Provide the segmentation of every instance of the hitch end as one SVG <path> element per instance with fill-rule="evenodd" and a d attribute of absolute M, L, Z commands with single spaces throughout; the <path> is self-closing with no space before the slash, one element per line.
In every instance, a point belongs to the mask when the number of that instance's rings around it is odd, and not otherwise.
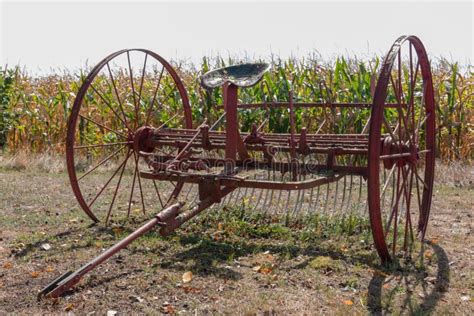
<path fill-rule="evenodd" d="M 67 278 L 74 272 L 70 271 L 69 271 L 61 275 L 46 286 L 40 291 L 38 292 L 37 299 L 38 301 L 42 299 L 43 297 L 48 296 L 54 291 L 58 288 L 60 283 Z"/>

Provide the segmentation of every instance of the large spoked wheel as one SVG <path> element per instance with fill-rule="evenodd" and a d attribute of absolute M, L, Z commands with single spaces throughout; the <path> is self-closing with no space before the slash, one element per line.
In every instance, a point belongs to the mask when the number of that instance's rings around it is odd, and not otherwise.
<path fill-rule="evenodd" d="M 430 66 L 424 47 L 419 39 L 413 36 L 403 36 L 396 41 L 385 58 L 376 87 L 372 109 L 370 125 L 368 168 L 368 200 L 371 225 L 375 246 L 383 262 L 387 262 L 397 257 L 411 258 L 413 253 L 424 239 L 429 217 L 433 187 L 435 159 L 435 108 L 432 79 Z M 388 103 L 395 103 L 397 106 L 383 106 Z"/>
<path fill-rule="evenodd" d="M 106 223 L 144 214 L 150 209 L 157 210 L 165 206 L 170 199 L 178 194 L 182 187 L 180 183 L 157 183 L 152 180 L 144 180 L 139 177 L 139 170 L 146 167 L 146 161 L 138 154 L 143 148 L 135 143 L 148 127 L 161 128 L 165 127 L 184 128 L 192 128 L 192 117 L 188 99 L 184 86 L 172 66 L 160 56 L 148 50 L 140 49 L 120 50 L 108 56 L 95 67 L 85 79 L 77 94 L 68 123 L 66 150 L 68 174 L 73 191 L 81 207 L 94 222 L 105 221 Z M 164 154 L 171 155 L 175 154 L 171 148 L 156 148 Z"/>

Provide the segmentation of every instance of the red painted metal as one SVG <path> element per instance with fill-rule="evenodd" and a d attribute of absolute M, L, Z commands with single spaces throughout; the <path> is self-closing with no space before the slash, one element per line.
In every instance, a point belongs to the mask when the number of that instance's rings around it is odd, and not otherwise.
<path fill-rule="evenodd" d="M 80 205 L 92 220 L 100 221 L 92 209 L 96 200 L 108 191 L 112 193 L 105 218 L 106 223 L 113 217 L 112 210 L 124 182 L 132 183 L 128 197 L 128 217 L 134 202 L 146 212 L 142 179 L 152 182 L 156 197 L 152 202 L 159 202 L 163 211 L 131 235 L 73 274 L 65 274 L 45 289 L 41 295 L 57 296 L 74 284 L 86 273 L 132 241 L 159 224 L 161 235 L 167 235 L 204 210 L 217 203 L 239 201 L 241 189 L 253 195 L 256 190 L 261 190 L 257 202 L 275 199 L 274 191 L 280 191 L 276 203 L 280 205 L 281 191 L 287 192 L 286 211 L 293 191 L 297 192 L 296 203 L 302 203 L 307 197 L 302 190 L 311 190 L 309 207 L 316 187 L 318 204 L 321 185 L 327 185 L 325 211 L 330 197 L 329 184 L 335 183 L 334 208 L 338 205 L 338 184 L 343 181 L 344 185 L 340 209 L 349 208 L 354 175 L 367 180 L 367 200 L 374 244 L 382 262 L 390 261 L 402 250 L 407 253 L 414 241 L 415 229 L 419 239 L 424 239 L 429 216 L 434 177 L 435 125 L 435 112 L 433 88 L 429 62 L 421 41 L 416 36 L 403 36 L 396 40 L 385 58 L 373 93 L 373 103 L 294 102 L 292 90 L 287 102 L 239 103 L 238 90 L 258 83 L 270 66 L 263 64 L 245 64 L 218 69 L 202 76 L 202 84 L 206 89 L 222 87 L 223 101 L 224 114 L 210 127 L 206 121 L 193 129 L 190 105 L 184 86 L 170 64 L 157 54 L 144 49 L 124 50 L 112 54 L 100 62 L 86 78 L 77 95 L 68 124 L 66 156 L 69 176 L 73 191 Z M 371 115 L 360 134 L 349 133 L 337 134 L 337 124 L 326 117 L 318 122 L 316 133 L 304 127 L 296 131 L 296 111 L 309 108 L 322 108 L 333 114 L 340 108 L 356 110 L 371 108 Z M 276 108 L 288 108 L 290 133 L 264 133 L 269 116 L 258 125 L 256 121 L 249 132 L 240 132 L 238 116 L 239 109 L 247 110 L 255 108 L 269 110 Z M 163 107 L 168 105 L 162 99 L 166 92 L 159 88 L 167 73 L 182 101 L 182 108 L 163 122 L 154 122 L 155 103 Z M 109 124 L 80 111 L 86 108 L 91 94 L 107 105 L 114 117 L 114 122 Z M 80 184 L 112 161 L 116 162 L 103 186 L 91 185 L 93 199 L 86 203 L 85 194 Z M 104 158 L 80 175 L 76 174 L 78 152 L 101 150 Z M 131 88 L 121 92 L 117 87 L 111 65 L 121 56 L 126 56 L 127 79 Z M 86 123 L 115 136 L 106 142 L 99 137 L 95 143 L 81 145 L 81 131 Z M 101 92 L 99 77 L 104 69 L 115 98 L 113 102 Z M 142 70 L 133 72 L 132 53 L 144 54 Z M 147 73 L 145 67 L 154 61 L 160 65 L 157 79 Z M 180 115 L 184 116 L 181 125 L 169 127 Z M 156 87 L 152 91 L 144 81 L 152 79 Z M 133 202 L 134 190 L 138 185 L 139 201 Z M 214 130 L 225 119 L 225 131 Z M 408 45 L 408 61 L 402 62 L 406 55 L 401 50 Z M 392 191 L 388 207 L 385 202 L 388 189 Z M 268 173 L 268 178 L 257 178 L 257 174 Z M 167 183 L 171 188 L 168 192 L 160 186 Z M 187 198 L 191 192 L 197 195 L 194 200 Z M 184 187 L 190 188 L 185 196 L 181 195 Z M 399 227 L 405 227 L 404 234 L 398 234 Z M 349 193 L 345 187 L 349 176 Z M 143 170 L 142 160 L 149 168 Z M 344 201 L 347 192 L 348 198 L 347 207 Z M 317 157 L 313 162 L 306 158 Z M 414 93 L 422 85 L 422 91 Z"/>
<path fill-rule="evenodd" d="M 93 221 L 99 222 L 99 218 L 95 215 L 90 206 L 87 202 L 81 189 L 78 178 L 76 174 L 75 149 L 75 145 L 77 141 L 78 127 L 78 121 L 81 116 L 80 112 L 84 105 L 86 96 L 92 90 L 97 91 L 92 84 L 101 71 L 107 68 L 113 84 L 115 92 L 119 100 L 117 89 L 114 82 L 114 78 L 109 65 L 120 56 L 125 54 L 129 57 L 130 52 L 136 52 L 144 54 L 153 58 L 162 66 L 162 75 L 164 69 L 170 75 L 182 100 L 184 123 L 183 127 L 192 129 L 192 119 L 188 96 L 181 80 L 171 65 L 163 58 L 159 55 L 151 51 L 143 49 L 129 49 L 116 52 L 106 57 L 94 67 L 84 81 L 77 94 L 68 122 L 68 130 L 66 138 L 66 160 L 68 173 L 72 189 L 80 206 Z M 128 121 L 121 104 L 118 109 L 111 109 L 128 131 L 127 140 L 133 141 L 134 133 L 142 126 L 136 126 L 136 130 L 133 130 Z M 157 91 L 161 79 L 161 75 L 157 85 Z M 147 122 L 150 114 L 147 113 Z M 100 98 L 106 103 L 102 96 Z M 104 124 L 95 123 L 100 126 Z M 152 110 L 152 104 L 149 109 Z M 136 93 L 133 93 L 134 98 Z"/>
<path fill-rule="evenodd" d="M 174 204 L 163 210 L 153 218 L 122 240 L 83 266 L 75 272 L 67 272 L 49 284 L 38 293 L 38 299 L 40 299 L 44 296 L 56 298 L 74 286 L 81 280 L 83 276 L 108 259 L 119 251 L 124 248 L 136 239 L 140 237 L 154 228 L 158 225 L 164 227 L 174 222 L 182 205 L 178 204 Z"/>
<path fill-rule="evenodd" d="M 422 201 L 419 207 L 419 215 L 418 230 L 420 239 L 424 239 L 430 210 L 434 178 L 435 152 L 435 108 L 432 78 L 428 58 L 424 46 L 416 36 L 401 36 L 392 46 L 384 60 L 377 83 L 372 109 L 370 125 L 368 157 L 368 199 L 372 233 L 378 254 L 384 262 L 392 260 L 387 243 L 388 228 L 384 228 L 382 217 L 382 208 L 380 200 L 382 184 L 380 182 L 381 165 L 379 161 L 385 159 L 380 140 L 382 127 L 384 123 L 384 106 L 388 92 L 389 83 L 393 83 L 391 75 L 396 59 L 398 58 L 399 79 L 401 77 L 401 49 L 404 44 L 408 44 L 411 52 L 411 46 L 415 49 L 422 75 L 424 108 L 427 116 L 424 134 L 426 147 L 424 169 L 424 180 Z M 395 166 L 402 174 L 403 179 L 402 183 L 406 183 L 404 166 L 408 165 L 414 174 L 416 169 L 416 162 L 419 158 L 412 159 L 415 163 L 407 164 L 405 157 L 413 156 L 413 151 L 408 149 L 408 153 L 391 154 L 392 161 L 389 166 Z M 414 88 L 412 62 L 412 55 L 410 52 L 410 85 Z M 392 244 L 392 254 L 395 252 L 397 230 L 395 226 Z M 404 124 L 403 119 L 399 112 L 399 135 L 401 135 Z M 399 80 L 397 97 L 401 102 L 401 80 Z M 397 184 L 397 202 L 406 187 L 399 190 Z M 391 213 L 390 218 L 397 215 L 398 206 Z M 410 194 L 406 193 L 407 201 L 411 196 L 412 184 L 409 185 Z M 404 131 L 414 137 L 416 131 Z M 398 163 L 400 158 L 403 162 L 400 166 Z M 410 104 L 410 108 L 414 109 L 414 104 Z M 400 151 L 402 146 L 396 146 Z M 400 182 L 399 175 L 396 183 Z M 393 153 L 393 148 L 388 152 Z M 414 110 L 411 114 L 414 118 Z M 397 223 L 397 219 L 392 222 Z M 407 213 L 410 214 L 410 208 Z"/>

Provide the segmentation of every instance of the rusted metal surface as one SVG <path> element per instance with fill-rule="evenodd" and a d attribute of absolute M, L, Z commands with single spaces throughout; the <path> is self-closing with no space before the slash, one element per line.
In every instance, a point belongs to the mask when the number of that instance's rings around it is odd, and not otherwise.
<path fill-rule="evenodd" d="M 146 223 L 118 243 L 108 249 L 92 260 L 81 267 L 81 268 L 74 272 L 70 271 L 59 277 L 49 284 L 38 293 L 38 300 L 45 296 L 50 297 L 58 297 L 66 291 L 70 289 L 80 281 L 83 276 L 105 261 L 119 251 L 141 236 L 157 226 L 163 227 L 175 225 L 176 218 L 182 205 L 178 204 L 174 204 L 164 209 L 158 214 Z"/>
<path fill-rule="evenodd" d="M 193 127 L 190 104 L 184 87 L 173 67 L 157 54 L 146 50 L 123 50 L 109 56 L 94 67 L 79 90 L 68 123 L 67 146 L 67 166 L 72 189 L 80 205 L 93 221 L 99 221 L 95 201 L 108 190 L 112 193 L 104 219 L 106 223 L 112 220 L 114 205 L 125 176 L 129 175 L 128 217 L 134 196 L 139 192 L 141 208 L 146 215 L 142 180 L 152 183 L 156 196 L 151 205 L 159 205 L 163 211 L 125 239 L 76 272 L 63 275 L 43 290 L 40 295 L 57 296 L 76 283 L 86 273 L 131 242 L 157 225 L 162 235 L 167 235 L 198 214 L 215 205 L 240 203 L 244 196 L 256 197 L 252 212 L 260 208 L 267 214 L 272 202 L 286 214 L 301 212 L 304 202 L 308 209 L 337 214 L 350 209 L 351 203 L 359 205 L 366 200 L 375 247 L 382 261 L 388 262 L 401 252 L 409 254 L 415 239 L 423 240 L 428 222 L 433 187 L 435 139 L 435 105 L 429 61 L 421 41 L 416 36 L 403 36 L 396 41 L 384 59 L 377 82 L 373 78 L 371 86 L 373 103 L 296 102 L 291 89 L 285 102 L 239 103 L 238 89 L 257 84 L 269 68 L 268 64 L 244 64 L 217 69 L 202 76 L 201 83 L 207 89 L 221 87 L 224 112 L 214 123 L 205 121 Z M 333 115 L 336 108 L 357 110 L 372 109 L 361 133 L 338 133 L 329 119 L 324 118 L 310 131 L 305 125 L 297 131 L 295 110 L 326 107 Z M 248 133 L 240 131 L 239 110 L 270 110 L 276 108 L 288 108 L 289 133 L 272 133 L 265 130 L 270 117 L 253 123 Z M 169 76 L 183 107 L 163 122 L 151 121 L 165 93 L 158 88 L 164 76 Z M 87 107 L 86 96 L 95 95 L 99 101 L 108 104 L 116 121 L 111 126 L 80 110 Z M 110 65 L 120 56 L 125 57 L 131 88 L 126 91 L 117 91 Z M 84 124 L 90 124 L 98 130 L 116 134 L 114 143 L 81 143 L 80 130 Z M 80 150 L 101 150 L 109 154 L 80 175 L 77 166 Z M 107 174 L 104 186 L 88 185 L 92 192 L 86 193 L 88 177 L 110 163 L 113 158 L 117 165 Z M 116 100 L 112 102 L 103 96 L 94 81 L 104 70 L 115 92 Z M 134 78 L 131 53 L 145 54 L 140 79 Z M 159 64 L 154 76 L 146 75 L 146 65 L 154 60 Z M 121 105 L 127 97 L 129 109 Z M 155 82 L 144 84 L 146 78 L 152 78 Z M 170 190 L 162 189 L 162 184 L 169 184 Z M 290 201 L 296 201 L 294 208 L 289 206 Z M 224 122 L 221 132 L 216 128 Z M 107 187 L 114 182 L 115 189 Z M 362 189 L 366 181 L 367 189 Z"/>

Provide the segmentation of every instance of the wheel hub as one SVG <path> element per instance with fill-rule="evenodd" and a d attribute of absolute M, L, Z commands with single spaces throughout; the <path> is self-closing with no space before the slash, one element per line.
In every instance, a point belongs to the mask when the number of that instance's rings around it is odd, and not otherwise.
<path fill-rule="evenodd" d="M 415 144 L 407 144 L 403 142 L 394 141 L 391 136 L 386 136 L 382 143 L 382 147 L 381 156 L 393 156 L 393 158 L 387 158 L 383 160 L 384 166 L 386 169 L 390 169 L 396 164 L 400 167 L 404 166 L 408 164 L 415 165 L 419 159 L 418 148 Z"/>
<path fill-rule="evenodd" d="M 134 151 L 138 153 L 141 152 L 145 152 L 149 153 L 153 151 L 154 148 L 148 144 L 148 141 L 150 137 L 153 130 L 151 127 L 145 126 L 141 126 L 143 127 L 138 128 L 133 135 L 133 147 Z"/>

